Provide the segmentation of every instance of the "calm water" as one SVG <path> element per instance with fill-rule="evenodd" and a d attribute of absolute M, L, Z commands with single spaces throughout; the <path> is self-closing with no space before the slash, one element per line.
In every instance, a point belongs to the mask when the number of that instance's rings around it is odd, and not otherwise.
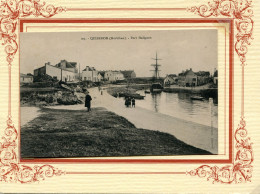
<path fill-rule="evenodd" d="M 209 126 L 214 125 L 212 126 L 218 128 L 218 108 L 217 104 L 210 103 L 209 100 L 197 101 L 199 100 L 191 100 L 190 98 L 191 94 L 183 93 L 167 93 L 163 92 L 159 94 L 144 94 L 144 91 L 137 91 L 142 95 L 146 96 L 144 100 L 136 100 L 136 106 L 137 106 L 151 110 L 157 112 L 165 114 L 186 120 L 191 121 Z"/>

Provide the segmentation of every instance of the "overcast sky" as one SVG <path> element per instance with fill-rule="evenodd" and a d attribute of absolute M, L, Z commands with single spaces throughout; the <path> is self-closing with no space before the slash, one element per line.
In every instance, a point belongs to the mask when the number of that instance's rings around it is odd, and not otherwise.
<path fill-rule="evenodd" d="M 158 58 L 163 59 L 159 61 L 161 71 L 159 76 L 164 76 L 167 74 L 177 74 L 184 70 L 191 68 L 195 71 L 203 70 L 213 72 L 214 68 L 217 68 L 217 30 L 170 30 L 165 31 L 142 31 L 100 32 L 71 32 L 37 33 L 22 33 L 20 37 L 20 69 L 21 73 L 33 73 L 33 69 L 43 66 L 47 61 L 53 65 L 57 64 L 60 60 L 64 59 L 68 61 L 80 63 L 81 70 L 87 66 L 93 66 L 98 70 L 135 70 L 138 77 L 147 76 L 152 76 L 152 65 L 156 62 L 151 58 L 155 58 L 156 52 L 158 53 Z M 119 37 L 127 39 L 102 40 L 90 40 L 99 37 Z M 151 39 L 139 39 L 139 36 L 151 37 Z M 130 37 L 137 37 L 137 39 L 133 39 Z"/>

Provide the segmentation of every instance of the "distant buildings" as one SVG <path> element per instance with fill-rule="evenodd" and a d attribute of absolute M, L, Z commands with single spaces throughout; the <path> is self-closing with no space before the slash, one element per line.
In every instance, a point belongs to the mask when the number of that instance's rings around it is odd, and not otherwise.
<path fill-rule="evenodd" d="M 86 67 L 82 72 L 82 81 L 86 81 L 99 82 L 101 81 L 101 77 L 99 76 L 98 75 L 98 71 L 93 67 L 86 66 Z"/>
<path fill-rule="evenodd" d="M 98 71 L 93 67 L 87 66 L 81 71 L 83 72 L 78 72 L 77 66 L 77 62 L 69 62 L 65 60 L 61 60 L 59 63 L 54 66 L 50 64 L 50 62 L 47 63 L 43 66 L 34 70 L 34 76 L 38 77 L 36 76 L 48 75 L 55 79 L 60 80 L 67 82 L 75 81 L 80 80 L 84 81 L 101 82 L 101 81 L 114 82 L 122 80 L 127 79 L 135 78 L 136 76 L 135 72 L 133 70 L 115 71 L 110 70 L 106 71 Z"/>
<path fill-rule="evenodd" d="M 210 72 L 206 71 L 193 72 L 192 68 L 183 71 L 176 76 L 175 74 L 168 74 L 164 80 L 164 84 L 165 86 L 169 85 L 178 84 L 179 86 L 186 87 L 191 87 L 203 85 L 209 83 L 210 77 Z"/>
<path fill-rule="evenodd" d="M 86 66 L 86 67 L 82 72 L 82 77 L 81 75 L 82 81 L 86 81 L 99 82 L 104 81 L 113 82 L 136 77 L 136 75 L 134 71 L 133 70 L 123 71 L 111 71 L 113 70 L 105 71 L 97 71 L 94 67 Z"/>
<path fill-rule="evenodd" d="M 167 86 L 168 85 L 169 86 L 170 85 L 177 84 L 178 78 L 176 74 L 168 74 L 164 80 L 164 85 Z"/>
<path fill-rule="evenodd" d="M 213 80 L 214 84 L 218 85 L 218 70 L 215 70 L 215 71 L 213 75 Z"/>
<path fill-rule="evenodd" d="M 182 73 L 179 73 L 178 78 L 178 85 L 181 86 L 185 86 L 189 87 L 193 86 L 197 86 L 197 75 L 193 72 L 191 68 L 190 69 L 190 70 L 183 71 Z"/>
<path fill-rule="evenodd" d="M 124 80 L 125 79 L 123 73 L 122 73 L 119 71 L 106 71 L 104 75 L 104 80 L 106 81 L 113 82 L 121 80 Z"/>
<path fill-rule="evenodd" d="M 78 74 L 77 63 L 75 62 L 69 62 L 65 60 L 60 60 L 62 61 L 54 66 L 49 63 L 51 62 L 45 63 L 46 64 L 42 67 L 38 68 L 34 70 L 34 76 L 37 76 L 48 75 L 58 80 L 61 80 L 66 82 L 69 81 L 74 81 L 79 78 Z"/>
<path fill-rule="evenodd" d="M 129 79 L 137 77 L 136 76 L 136 72 L 135 74 L 134 70 L 127 70 L 123 71 L 120 71 L 124 76 L 125 79 Z"/>
<path fill-rule="evenodd" d="M 23 83 L 32 83 L 33 81 L 33 75 L 31 74 L 24 74 L 20 73 L 20 81 L 21 85 Z"/>
<path fill-rule="evenodd" d="M 198 86 L 207 84 L 208 82 L 209 84 L 210 76 L 210 72 L 206 71 L 200 71 L 195 73 L 197 76 L 197 84 Z"/>

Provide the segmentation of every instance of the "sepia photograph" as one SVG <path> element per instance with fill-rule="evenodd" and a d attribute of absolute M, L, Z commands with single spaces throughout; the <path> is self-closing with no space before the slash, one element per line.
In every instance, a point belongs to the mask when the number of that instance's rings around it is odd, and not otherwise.
<path fill-rule="evenodd" d="M 161 156 L 218 155 L 218 31 L 214 29 L 198 29 L 180 29 L 176 30 L 118 31 L 20 33 L 20 144 L 21 158 L 45 158 L 102 157 Z"/>

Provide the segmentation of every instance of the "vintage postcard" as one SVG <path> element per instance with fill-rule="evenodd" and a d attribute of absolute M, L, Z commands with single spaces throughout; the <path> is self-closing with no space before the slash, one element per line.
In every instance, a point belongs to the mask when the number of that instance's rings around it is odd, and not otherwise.
<path fill-rule="evenodd" d="M 259 184 L 259 166 L 258 123 L 257 115 L 260 107 L 257 99 L 260 93 L 257 61 L 259 45 L 259 25 L 255 23 L 257 3 L 245 0 L 235 1 L 222 0 L 209 2 L 175 1 L 127 3 L 119 0 L 114 2 L 102 1 L 93 2 L 81 1 L 17 1 L 7 0 L 1 3 L 1 20 L 2 46 L 0 50 L 1 64 L 1 107 L 0 176 L 1 192 L 20 192 L 111 193 L 231 193 L 258 193 L 260 189 Z"/>

